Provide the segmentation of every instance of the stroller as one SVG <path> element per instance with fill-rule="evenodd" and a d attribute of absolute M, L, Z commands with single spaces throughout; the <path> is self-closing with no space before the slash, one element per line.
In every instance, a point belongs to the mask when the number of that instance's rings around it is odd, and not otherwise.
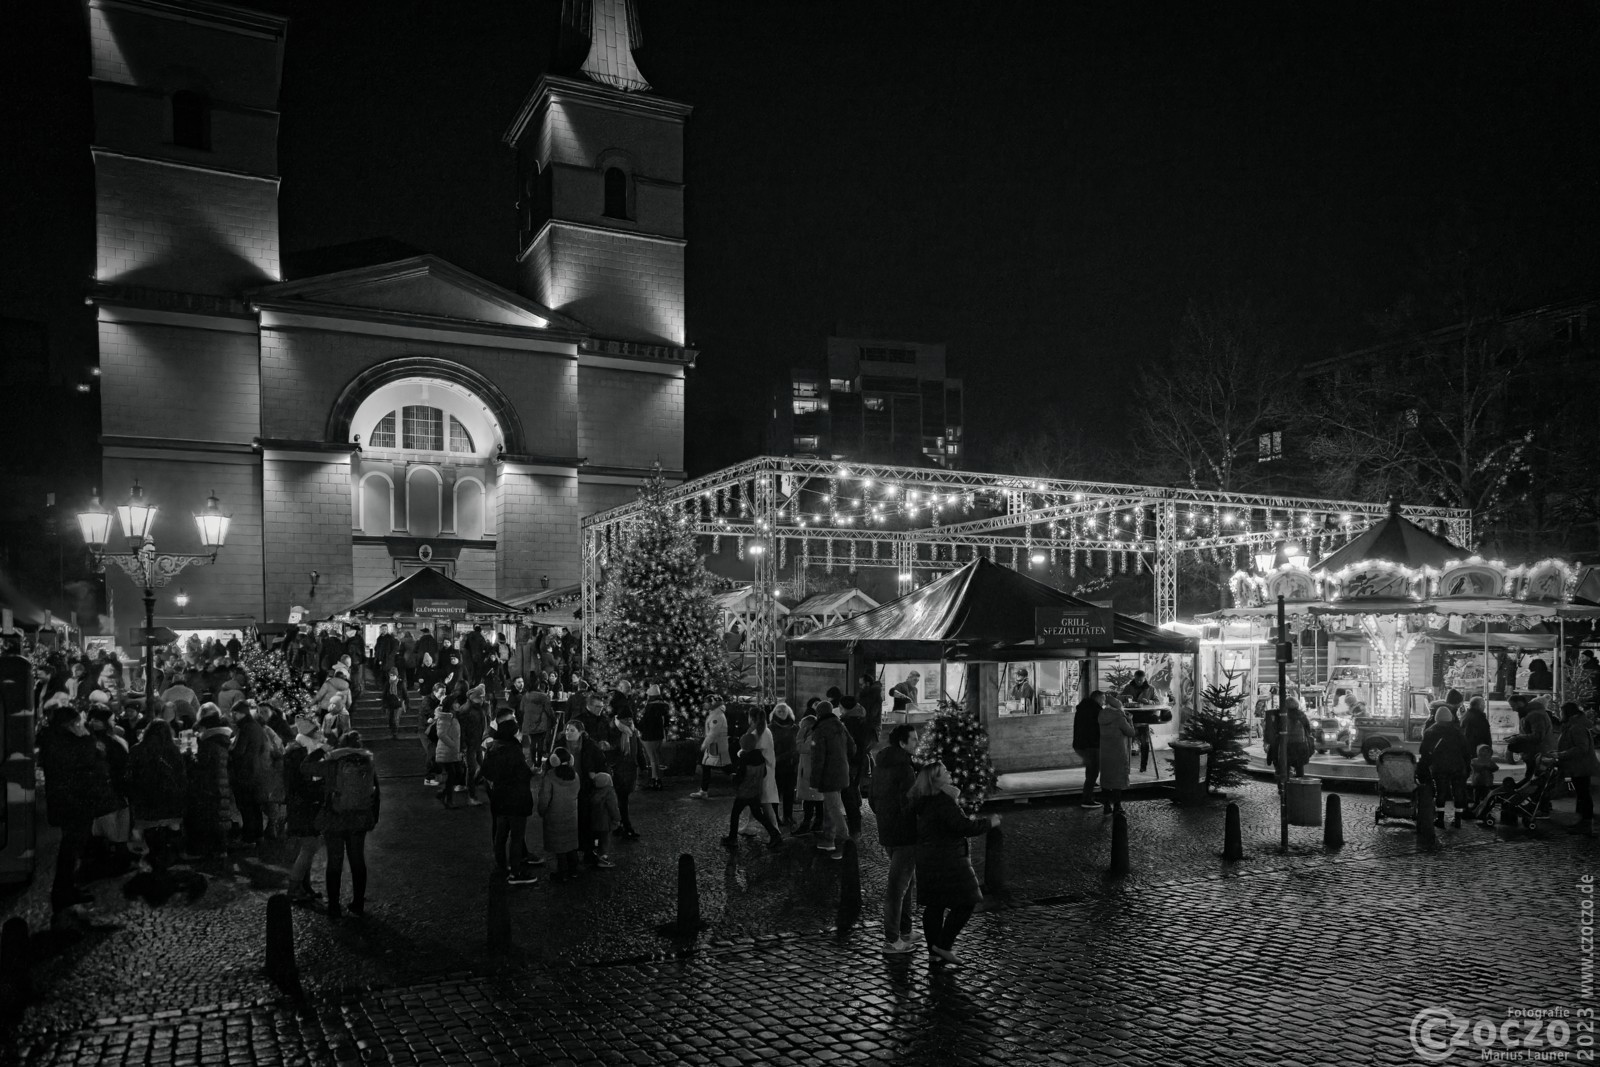
<path fill-rule="evenodd" d="M 1520 821 L 1524 828 L 1531 828 L 1540 808 L 1547 805 L 1554 795 L 1564 790 L 1565 782 L 1555 756 L 1546 756 L 1541 758 L 1536 772 L 1524 783 L 1508 777 L 1472 809 L 1472 816 L 1485 824 L 1492 824 L 1494 810 L 1498 806 L 1501 812 L 1501 821 L 1510 825 Z"/>
<path fill-rule="evenodd" d="M 1417 806 L 1417 755 L 1407 750 L 1386 749 L 1379 753 L 1377 765 L 1378 783 L 1378 801 L 1375 813 L 1375 823 L 1380 824 L 1387 818 L 1408 820 L 1414 823 L 1421 817 L 1431 818 L 1432 812 L 1419 814 Z"/>

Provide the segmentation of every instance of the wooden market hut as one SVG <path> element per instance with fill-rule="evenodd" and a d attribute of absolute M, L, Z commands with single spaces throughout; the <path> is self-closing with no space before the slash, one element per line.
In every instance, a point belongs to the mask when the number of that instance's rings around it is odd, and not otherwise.
<path fill-rule="evenodd" d="M 799 636 L 849 619 L 880 606 L 878 601 L 859 589 L 852 587 L 845 589 L 813 595 L 791 609 L 789 617 L 789 636 Z"/>
<path fill-rule="evenodd" d="M 788 641 L 790 701 L 835 684 L 853 690 L 848 681 L 879 664 L 937 662 L 940 675 L 938 693 L 950 691 L 943 675 L 954 664 L 966 678 L 958 699 L 983 722 L 989 737 L 990 756 L 998 773 L 1065 768 L 1082 764 L 1072 749 L 1072 700 L 1054 714 L 1008 709 L 1001 689 L 1011 665 L 1033 664 L 1036 680 L 1043 665 L 1068 665 L 1061 673 L 1075 696 L 1100 688 L 1099 655 L 1110 652 L 1168 653 L 1191 657 L 1186 665 L 1194 679 L 1198 655 L 1198 641 L 1112 612 L 1111 634 L 1088 647 L 1056 647 L 1041 641 L 1036 608 L 1104 612 L 1102 608 L 980 557 L 916 591 L 858 616 Z M 1192 683 L 1187 696 L 1196 698 Z"/>
<path fill-rule="evenodd" d="M 338 617 L 353 617 L 370 621 L 417 622 L 449 624 L 465 622 L 511 621 L 523 614 L 521 610 L 479 592 L 432 568 L 420 568 L 399 578 L 341 612 Z"/>

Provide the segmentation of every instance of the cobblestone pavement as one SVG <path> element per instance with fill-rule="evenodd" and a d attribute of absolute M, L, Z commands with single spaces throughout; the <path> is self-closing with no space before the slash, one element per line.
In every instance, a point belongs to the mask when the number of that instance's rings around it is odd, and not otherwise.
<path fill-rule="evenodd" d="M 1074 1062 L 1086 1055 L 1132 1062 L 1412 1062 L 1405 1028 L 1415 1010 L 1436 1001 L 1469 1012 L 1572 998 L 1577 956 L 1575 879 L 1594 870 L 1595 844 L 1551 833 L 1543 839 L 1467 828 L 1442 834 L 1443 851 L 1419 855 L 1413 831 L 1371 825 L 1371 797 L 1345 796 L 1346 848 L 1327 855 L 1315 830 L 1298 830 L 1290 855 L 1277 854 L 1276 806 L 1269 786 L 1241 790 L 1247 860 L 1221 863 L 1222 805 L 1182 810 L 1161 799 L 1130 805 L 1133 874 L 1116 884 L 1104 876 L 1110 829 L 1097 812 L 1042 804 L 1004 810 L 1010 883 L 1027 906 L 978 916 L 962 942 L 976 967 L 932 976 L 923 957 L 885 965 L 872 930 L 884 869 L 876 847 L 863 847 L 863 926 L 842 941 L 830 934 L 840 867 L 801 842 L 769 855 L 753 840 L 732 860 L 716 844 L 727 804 L 686 800 L 688 786 L 635 797 L 635 820 L 646 839 L 613 848 L 618 870 L 589 873 L 575 885 L 511 888 L 514 949 L 491 960 L 485 949 L 487 810 L 444 811 L 415 778 L 385 778 L 385 819 L 373 836 L 369 918 L 357 924 L 296 912 L 297 948 L 311 1006 L 297 1014 L 260 975 L 264 898 L 283 882 L 271 851 L 218 876 L 195 904 L 125 904 L 109 882 L 98 889 L 106 928 L 62 948 L 40 937 L 39 998 L 16 1035 L 27 1063 L 676 1062 L 735 1064 L 770 1054 L 781 1061 Z M 708 930 L 691 956 L 653 930 L 671 915 L 677 854 L 695 854 Z M 40 927 L 46 878 L 7 907 Z M 1504 946 L 1540 946 L 1523 957 L 1547 962 L 1503 975 Z M 379 751 L 385 769 L 405 771 L 410 747 Z"/>

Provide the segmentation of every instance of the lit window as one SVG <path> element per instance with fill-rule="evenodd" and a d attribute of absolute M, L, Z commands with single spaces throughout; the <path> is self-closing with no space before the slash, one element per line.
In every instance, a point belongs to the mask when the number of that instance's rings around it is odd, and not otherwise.
<path fill-rule="evenodd" d="M 816 436 L 796 436 L 793 440 L 793 447 L 796 452 L 816 452 L 819 446 L 819 438 Z"/>
<path fill-rule="evenodd" d="M 378 421 L 371 433 L 368 443 L 370 447 L 379 448 L 394 448 L 396 444 L 396 434 L 397 412 L 391 411 Z"/>
<path fill-rule="evenodd" d="M 408 406 L 403 409 L 403 422 L 402 447 L 406 449 L 444 451 L 444 427 L 443 412 L 436 408 L 419 406 Z"/>
<path fill-rule="evenodd" d="M 796 397 L 819 397 L 819 383 L 814 380 L 798 380 L 793 382 L 792 395 Z"/>
<path fill-rule="evenodd" d="M 1270 462 L 1283 458 L 1282 431 L 1274 431 L 1258 435 L 1258 462 Z"/>
<path fill-rule="evenodd" d="M 875 411 L 881 411 L 885 410 L 886 404 L 885 398 L 880 396 L 864 398 L 863 403 L 866 410 Z"/>
<path fill-rule="evenodd" d="M 795 414 L 807 414 L 814 413 L 819 410 L 820 402 L 815 399 L 797 399 L 793 401 L 793 410 Z"/>
<path fill-rule="evenodd" d="M 475 451 L 472 439 L 465 427 L 452 415 L 449 419 L 449 451 L 459 453 L 471 453 Z"/>
<path fill-rule="evenodd" d="M 841 379 L 835 378 L 830 380 L 830 389 L 834 392 L 848 393 L 852 391 L 852 382 L 848 379 Z"/>
<path fill-rule="evenodd" d="M 1420 421 L 1418 408 L 1407 408 L 1404 414 L 1405 424 L 1409 427 L 1414 428 L 1418 426 Z"/>

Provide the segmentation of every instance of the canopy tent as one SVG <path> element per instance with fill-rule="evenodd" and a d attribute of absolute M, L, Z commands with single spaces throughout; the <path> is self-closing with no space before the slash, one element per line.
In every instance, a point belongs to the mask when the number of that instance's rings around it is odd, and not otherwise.
<path fill-rule="evenodd" d="M 1389 515 L 1346 544 L 1311 567 L 1311 571 L 1334 573 L 1368 562 L 1379 561 L 1411 568 L 1439 568 L 1445 563 L 1463 558 L 1464 549 L 1402 516 L 1396 503 L 1391 503 Z"/>
<path fill-rule="evenodd" d="M 804 633 L 849 619 L 880 606 L 877 601 L 861 590 L 852 588 L 817 594 L 805 600 L 790 611 L 790 628 L 793 633 Z"/>
<path fill-rule="evenodd" d="M 394 581 L 339 614 L 375 618 L 395 618 L 424 616 L 513 618 L 522 615 L 522 610 L 482 594 L 432 568 L 421 568 Z"/>
<path fill-rule="evenodd" d="M 1050 652 L 1037 644 L 1035 608 L 1090 608 L 1094 605 L 980 557 L 927 586 L 858 616 L 790 640 L 790 654 L 810 659 L 839 660 L 855 655 L 869 660 L 900 659 L 1029 659 Z M 1126 615 L 1115 614 L 1112 646 L 1099 651 L 1194 652 L 1196 640 L 1149 625 Z"/>

